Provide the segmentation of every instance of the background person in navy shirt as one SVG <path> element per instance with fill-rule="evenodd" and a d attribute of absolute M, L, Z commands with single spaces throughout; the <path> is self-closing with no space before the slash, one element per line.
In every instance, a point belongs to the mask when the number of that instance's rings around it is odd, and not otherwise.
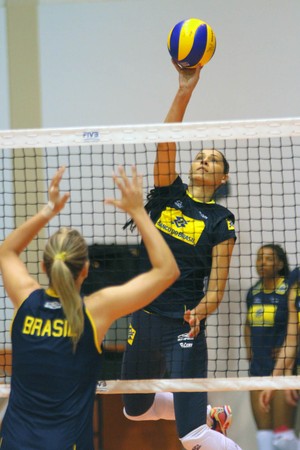
<path fill-rule="evenodd" d="M 286 337 L 289 312 L 288 302 L 289 288 L 289 267 L 286 253 L 281 246 L 272 243 L 261 246 L 257 252 L 256 263 L 256 269 L 259 276 L 258 282 L 249 289 L 247 296 L 247 318 L 245 330 L 245 337 L 250 365 L 249 372 L 251 376 L 270 376 L 274 368 L 278 355 Z M 250 391 L 250 396 L 252 409 L 257 428 L 257 442 L 259 450 L 290 449 L 290 447 L 284 447 L 282 442 L 286 441 L 285 445 L 290 445 L 291 439 L 295 439 L 294 426 L 295 408 L 287 403 L 283 391 L 276 391 L 271 406 L 268 411 L 262 411 L 259 404 L 260 391 Z"/>

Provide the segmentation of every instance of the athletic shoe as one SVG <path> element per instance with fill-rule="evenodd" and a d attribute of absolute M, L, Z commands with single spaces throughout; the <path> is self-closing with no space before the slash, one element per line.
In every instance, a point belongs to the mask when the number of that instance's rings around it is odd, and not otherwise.
<path fill-rule="evenodd" d="M 225 406 L 215 407 L 211 408 L 210 413 L 209 412 L 210 417 L 213 421 L 211 428 L 212 429 L 225 435 L 226 436 L 227 429 L 230 427 L 232 419 L 232 413 L 231 409 L 229 405 L 223 405 Z"/>

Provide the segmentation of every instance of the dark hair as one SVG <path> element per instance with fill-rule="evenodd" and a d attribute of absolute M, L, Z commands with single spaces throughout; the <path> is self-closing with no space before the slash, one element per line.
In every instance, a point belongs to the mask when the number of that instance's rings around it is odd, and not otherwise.
<path fill-rule="evenodd" d="M 219 186 L 214 193 L 212 199 L 216 201 L 221 198 L 225 198 L 229 196 L 230 194 L 230 183 L 227 179 L 227 182 Z M 217 150 L 222 157 L 222 158 L 224 169 L 224 173 L 226 176 L 229 172 L 230 168 L 228 161 L 225 156 L 220 150 L 216 149 L 213 150 Z"/>
<path fill-rule="evenodd" d="M 289 275 L 290 271 L 287 254 L 286 253 L 284 249 L 279 245 L 278 244 L 270 243 L 271 244 L 266 244 L 261 246 L 260 249 L 266 248 L 270 248 L 275 253 L 279 260 L 283 263 L 283 268 L 279 271 L 279 275 L 286 277 Z"/>
<path fill-rule="evenodd" d="M 230 167 L 228 161 L 225 156 L 222 152 L 216 149 L 221 155 L 223 160 L 224 170 L 224 174 L 228 174 L 230 169 Z"/>

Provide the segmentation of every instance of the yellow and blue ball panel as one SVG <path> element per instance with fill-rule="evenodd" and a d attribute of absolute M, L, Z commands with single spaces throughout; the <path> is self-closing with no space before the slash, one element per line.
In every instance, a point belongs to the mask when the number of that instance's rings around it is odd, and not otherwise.
<path fill-rule="evenodd" d="M 168 38 L 168 49 L 172 57 L 180 66 L 185 67 L 192 68 L 197 66 L 206 64 L 212 57 L 215 51 L 216 45 L 216 40 L 215 35 L 211 27 L 206 23 L 198 19 L 190 19 L 179 22 L 174 27 L 170 32 Z"/>

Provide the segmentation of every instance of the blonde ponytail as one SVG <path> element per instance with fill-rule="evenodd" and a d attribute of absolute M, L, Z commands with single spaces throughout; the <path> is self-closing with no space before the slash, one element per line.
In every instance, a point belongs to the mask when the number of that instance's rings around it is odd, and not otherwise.
<path fill-rule="evenodd" d="M 63 310 L 70 327 L 74 352 L 84 329 L 84 320 L 82 300 L 75 283 L 88 258 L 88 252 L 86 243 L 78 231 L 65 228 L 62 228 L 50 238 L 45 248 L 44 255 L 44 262 L 50 285 L 59 297 L 62 305 Z"/>

